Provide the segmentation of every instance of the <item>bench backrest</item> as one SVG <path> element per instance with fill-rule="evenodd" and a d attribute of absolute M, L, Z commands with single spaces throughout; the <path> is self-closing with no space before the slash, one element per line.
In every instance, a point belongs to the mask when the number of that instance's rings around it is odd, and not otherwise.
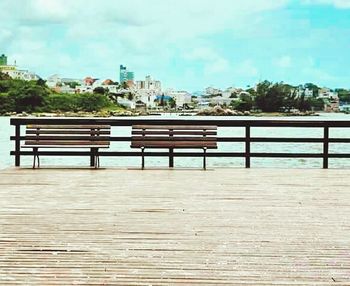
<path fill-rule="evenodd" d="M 110 145 L 110 125 L 26 125 L 25 145 L 36 146 L 79 146 L 83 147 L 94 146 L 99 147 L 97 146 L 105 147 Z"/>
<path fill-rule="evenodd" d="M 139 148 L 143 147 L 148 148 L 200 148 L 217 149 L 217 126 L 183 125 L 132 125 L 132 135 L 131 148 Z"/>

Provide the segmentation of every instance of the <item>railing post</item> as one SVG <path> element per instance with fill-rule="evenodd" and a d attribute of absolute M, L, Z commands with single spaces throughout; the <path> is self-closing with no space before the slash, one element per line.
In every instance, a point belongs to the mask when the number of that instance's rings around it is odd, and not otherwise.
<path fill-rule="evenodd" d="M 173 168 L 174 166 L 174 148 L 169 148 L 169 168 Z M 173 129 L 169 129 L 169 137 L 173 137 Z"/>
<path fill-rule="evenodd" d="M 246 126 L 245 129 L 245 166 L 246 168 L 250 168 L 250 126 Z"/>
<path fill-rule="evenodd" d="M 169 167 L 172 168 L 174 167 L 174 148 L 169 148 Z"/>
<path fill-rule="evenodd" d="M 18 167 L 20 166 L 20 132 L 21 126 L 20 124 L 16 124 L 15 127 L 15 166 Z"/>
<path fill-rule="evenodd" d="M 329 150 L 329 127 L 327 126 L 324 127 L 323 145 L 323 168 L 326 169 L 328 168 L 328 162 L 329 156 L 328 158 Z"/>

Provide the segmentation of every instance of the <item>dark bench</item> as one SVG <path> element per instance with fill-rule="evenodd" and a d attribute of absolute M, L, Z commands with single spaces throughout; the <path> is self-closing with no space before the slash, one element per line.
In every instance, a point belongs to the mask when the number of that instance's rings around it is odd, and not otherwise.
<path fill-rule="evenodd" d="M 178 125 L 132 125 L 132 133 L 131 148 L 141 148 L 142 154 L 142 169 L 144 169 L 144 152 L 145 148 L 165 148 L 169 149 L 169 167 L 173 167 L 173 152 L 175 148 L 190 149 L 203 149 L 203 169 L 206 170 L 206 153 L 207 149 L 217 149 L 217 126 L 200 126 L 202 125 L 194 126 L 187 125 L 182 126 Z"/>
<path fill-rule="evenodd" d="M 32 148 L 34 153 L 33 168 L 36 168 L 36 158 L 38 162 L 37 164 L 40 168 L 40 164 L 38 150 L 40 148 L 89 148 L 91 152 L 91 156 L 93 159 L 93 165 L 96 169 L 100 165 L 99 154 L 99 148 L 109 148 L 110 142 L 110 125 L 26 125 L 25 144 L 21 147 L 26 148 Z"/>

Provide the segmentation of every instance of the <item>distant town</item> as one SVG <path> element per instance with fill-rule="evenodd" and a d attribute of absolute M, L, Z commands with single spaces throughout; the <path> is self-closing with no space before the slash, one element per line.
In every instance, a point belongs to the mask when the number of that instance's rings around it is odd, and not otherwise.
<path fill-rule="evenodd" d="M 302 111 L 345 112 L 350 112 L 350 90 L 341 88 L 335 89 L 324 87 L 319 87 L 311 83 L 294 86 L 283 83 L 273 83 L 266 81 L 258 83 L 254 86 L 245 89 L 238 87 L 228 87 L 224 90 L 213 87 L 207 87 L 201 92 L 192 93 L 184 90 L 177 90 L 169 88 L 163 89 L 161 80 L 153 78 L 149 75 L 142 79 L 135 80 L 135 73 L 123 65 L 119 65 L 119 76 L 118 80 L 108 78 L 104 79 L 88 76 L 82 79 L 78 78 L 69 78 L 56 74 L 43 79 L 34 72 L 18 68 L 17 64 L 9 65 L 6 57 L 3 53 L 0 57 L 0 72 L 14 79 L 26 81 L 35 81 L 44 80 L 45 84 L 53 93 L 62 94 L 105 94 L 111 101 L 128 110 L 179 111 L 198 112 L 212 108 L 230 109 L 242 112 L 248 112 L 256 110 L 264 112 L 285 111 L 291 112 Z M 277 102 L 279 92 L 284 99 Z M 277 96 L 269 103 L 269 97 Z M 265 99 L 260 95 L 265 92 Z"/>

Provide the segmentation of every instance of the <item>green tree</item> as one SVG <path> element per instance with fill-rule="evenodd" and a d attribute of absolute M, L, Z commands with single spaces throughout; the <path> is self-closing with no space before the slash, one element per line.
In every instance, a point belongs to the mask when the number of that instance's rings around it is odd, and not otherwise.
<path fill-rule="evenodd" d="M 14 99 L 15 103 L 15 112 L 33 112 L 38 110 L 43 105 L 45 96 L 48 96 L 49 92 L 46 88 L 35 83 L 29 82 L 25 82 L 23 81 L 21 85 L 14 88 L 10 90 L 9 95 Z"/>
<path fill-rule="evenodd" d="M 253 107 L 253 105 L 254 103 L 252 98 L 251 95 L 247 94 L 242 94 L 239 96 L 239 100 L 233 101 L 232 100 L 231 105 L 235 110 L 242 111 L 250 111 Z"/>
<path fill-rule="evenodd" d="M 74 89 L 78 86 L 80 86 L 80 83 L 73 81 L 72 82 L 68 82 L 67 84 L 69 87 Z"/>
<path fill-rule="evenodd" d="M 176 103 L 175 99 L 171 98 L 170 98 L 168 102 L 169 107 L 171 108 L 175 108 L 176 107 Z"/>
<path fill-rule="evenodd" d="M 342 89 L 336 89 L 336 91 L 338 94 L 338 95 L 340 102 L 348 104 L 349 102 L 350 104 L 350 90 Z"/>
<path fill-rule="evenodd" d="M 93 93 L 97 94 L 101 94 L 102 95 L 106 94 L 108 90 L 102 87 L 96 87 L 93 91 Z"/>
<path fill-rule="evenodd" d="M 274 112 L 281 111 L 284 106 L 284 100 L 290 92 L 290 90 L 288 86 L 282 83 L 276 83 L 274 84 L 268 81 L 265 81 L 258 84 L 257 89 L 255 101 L 257 108 L 262 110 L 264 112 Z"/>

